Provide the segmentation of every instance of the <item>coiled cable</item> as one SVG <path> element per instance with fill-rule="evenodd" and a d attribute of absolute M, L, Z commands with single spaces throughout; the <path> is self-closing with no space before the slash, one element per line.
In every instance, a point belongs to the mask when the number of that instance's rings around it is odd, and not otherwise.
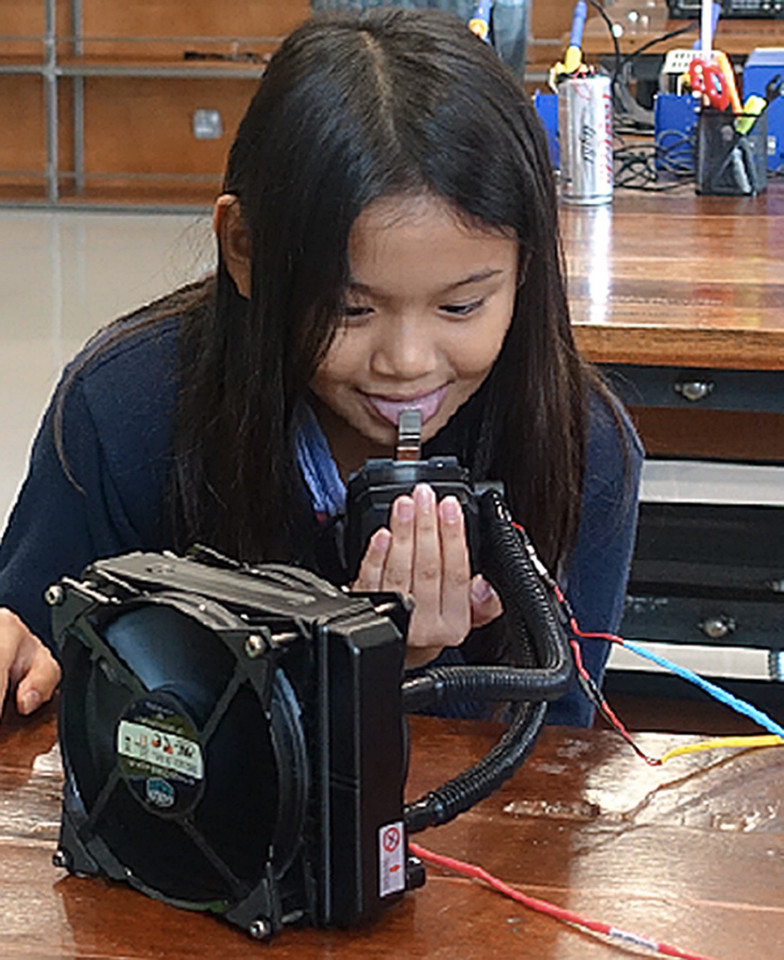
<path fill-rule="evenodd" d="M 509 726 L 497 744 L 477 763 L 405 808 L 405 820 L 409 833 L 446 823 L 492 793 L 517 770 L 532 749 L 546 718 L 547 701 L 563 694 L 571 677 L 573 665 L 563 624 L 545 589 L 540 563 L 525 532 L 516 527 L 499 492 L 489 489 L 481 498 L 483 568 L 502 599 L 513 643 L 509 652 L 511 664 L 502 666 L 456 666 L 433 668 L 402 684 L 403 705 L 406 712 L 468 699 L 517 703 Z"/>

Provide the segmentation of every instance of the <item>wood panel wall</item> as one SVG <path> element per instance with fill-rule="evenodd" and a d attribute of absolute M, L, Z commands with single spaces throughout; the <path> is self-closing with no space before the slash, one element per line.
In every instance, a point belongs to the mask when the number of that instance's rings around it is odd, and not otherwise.
<path fill-rule="evenodd" d="M 231 38 L 258 37 L 281 38 L 305 20 L 310 12 L 310 0 L 190 0 L 83 0 L 83 32 L 86 37 L 118 37 L 110 43 L 95 41 L 86 43 L 85 53 L 133 57 L 145 52 L 156 55 L 168 54 L 176 58 L 182 57 L 183 43 L 175 41 L 168 44 L 165 40 L 146 45 L 122 39 L 129 37 L 165 38 L 170 37 L 224 37 Z"/>
<path fill-rule="evenodd" d="M 0 137 L 0 200 L 40 200 L 45 198 L 44 175 L 47 163 L 46 130 L 44 103 L 44 85 L 41 77 L 33 75 L 14 76 L 0 75 L 0 129 L 14 133 Z M 73 157 L 72 117 L 71 100 L 67 90 L 61 90 L 59 98 L 58 110 L 60 117 L 59 160 L 61 168 L 68 169 Z"/>
<path fill-rule="evenodd" d="M 42 43 L 40 39 L 43 35 L 45 27 L 44 5 L 43 0 L 0 0 L 0 35 L 6 38 L 17 37 L 31 38 L 23 40 L 14 40 L 6 39 L 0 42 L 0 59 L 19 56 L 24 54 L 38 57 L 42 56 Z M 59 33 L 64 34 L 70 32 L 70 4 L 63 0 L 58 0 L 56 25 Z"/>
<path fill-rule="evenodd" d="M 43 82 L 40 76 L 7 76 L 0 76 L 0 129 L 14 132 L 11 136 L 0 137 L 0 170 L 17 171 L 39 171 L 44 169 L 46 161 Z"/>
<path fill-rule="evenodd" d="M 256 87 L 256 80 L 214 79 L 172 79 L 162 84 L 159 79 L 89 78 L 85 84 L 85 112 L 91 121 L 86 125 L 85 156 L 87 169 L 110 172 L 199 174 L 208 171 L 220 171 L 242 115 Z M 193 137 L 192 114 L 199 108 L 219 110 L 223 121 L 223 135 L 218 139 L 198 140 Z"/>
<path fill-rule="evenodd" d="M 543 80 L 553 63 L 561 59 L 564 51 L 563 36 L 569 32 L 574 4 L 573 0 L 534 0 L 531 11 L 530 32 L 527 55 L 528 65 L 526 73 L 528 77 L 527 87 L 531 89 L 543 87 Z"/>
<path fill-rule="evenodd" d="M 228 147 L 257 80 L 202 79 L 126 78 L 88 78 L 85 82 L 85 200 L 116 199 L 143 200 L 151 181 L 139 179 L 138 174 L 160 174 L 160 183 L 150 193 L 151 200 L 166 201 L 167 183 L 172 201 L 208 202 L 219 185 Z M 307 18 L 311 7 L 307 0 L 82 0 L 83 53 L 88 59 L 142 63 L 153 61 L 183 63 L 185 49 L 228 53 L 234 50 L 265 53 L 277 44 L 241 38 L 281 38 Z M 43 82 L 40 76 L 0 76 L 0 123 L 14 134 L 0 139 L 0 196 L 7 199 L 18 188 L 22 197 L 31 179 L 8 171 L 38 171 L 41 191 L 46 164 Z M 27 58 L 42 59 L 44 17 L 42 0 L 0 0 L 0 36 L 29 38 L 0 43 L 0 62 Z M 530 57 L 548 67 L 559 54 L 571 18 L 572 0 L 534 0 Z M 72 120 L 73 84 L 64 77 L 60 84 L 59 157 L 64 174 L 59 185 L 65 200 L 74 197 Z M 220 110 L 224 134 L 217 140 L 196 140 L 192 128 L 193 111 L 201 107 Z M 58 57 L 66 63 L 74 57 L 70 3 L 60 0 L 57 7 Z M 180 173 L 202 178 L 196 183 L 185 182 L 175 189 L 173 176 Z M 128 197 L 123 197 L 122 174 L 135 175 L 127 179 Z M 218 43 L 209 42 L 208 37 L 224 38 Z"/>

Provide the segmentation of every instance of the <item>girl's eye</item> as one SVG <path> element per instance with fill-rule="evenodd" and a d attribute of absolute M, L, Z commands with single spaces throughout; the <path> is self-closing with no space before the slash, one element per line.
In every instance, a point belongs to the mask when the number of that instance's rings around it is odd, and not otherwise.
<path fill-rule="evenodd" d="M 349 323 L 361 321 L 370 316 L 373 312 L 371 307 L 356 305 L 345 305 L 343 311 L 344 322 Z"/>
<path fill-rule="evenodd" d="M 372 312 L 372 308 L 366 306 L 354 305 L 346 305 L 344 308 L 344 316 L 348 318 L 364 317 L 368 315 Z"/>
<path fill-rule="evenodd" d="M 440 309 L 444 312 L 450 315 L 460 317 L 467 316 L 479 309 L 484 304 L 484 298 L 480 298 L 469 302 L 461 304 L 451 304 L 443 305 Z"/>

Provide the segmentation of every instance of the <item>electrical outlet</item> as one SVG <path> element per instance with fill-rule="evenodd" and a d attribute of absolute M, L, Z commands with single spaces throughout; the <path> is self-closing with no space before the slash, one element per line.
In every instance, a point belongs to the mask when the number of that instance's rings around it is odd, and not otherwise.
<path fill-rule="evenodd" d="M 220 138 L 223 134 L 223 128 L 221 115 L 219 111 L 214 109 L 196 109 L 193 114 L 193 120 L 192 124 L 194 137 L 199 140 L 216 139 Z"/>

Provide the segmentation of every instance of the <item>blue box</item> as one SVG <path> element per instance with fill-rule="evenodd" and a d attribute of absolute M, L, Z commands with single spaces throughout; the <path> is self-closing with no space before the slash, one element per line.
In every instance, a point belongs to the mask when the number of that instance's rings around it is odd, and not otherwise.
<path fill-rule="evenodd" d="M 750 53 L 745 62 L 743 74 L 743 95 L 744 101 L 751 93 L 764 97 L 767 84 L 778 75 L 784 82 L 784 49 L 776 48 L 757 48 Z M 768 171 L 784 171 L 784 99 L 780 96 L 769 104 L 767 109 L 768 131 Z"/>
<path fill-rule="evenodd" d="M 533 98 L 533 104 L 543 124 L 547 137 L 551 161 L 555 170 L 560 169 L 560 161 L 558 137 L 558 96 L 553 93 L 543 93 L 537 90 Z"/>
<path fill-rule="evenodd" d="M 668 93 L 657 93 L 654 99 L 654 142 L 656 146 L 655 161 L 656 169 L 663 172 L 690 173 L 695 170 L 695 146 L 697 121 L 699 110 L 699 100 L 691 95 L 680 95 Z"/>

